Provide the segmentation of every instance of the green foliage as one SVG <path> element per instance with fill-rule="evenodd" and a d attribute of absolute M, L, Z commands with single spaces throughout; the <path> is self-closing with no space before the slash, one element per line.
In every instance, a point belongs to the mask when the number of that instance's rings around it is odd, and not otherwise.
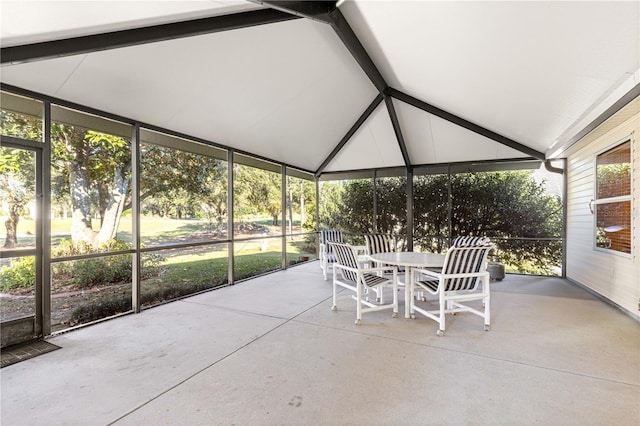
<path fill-rule="evenodd" d="M 514 270 L 536 273 L 549 273 L 554 265 L 559 265 L 561 260 L 561 244 L 554 241 L 537 241 L 546 238 L 560 238 L 562 226 L 562 204 L 560 198 L 545 193 L 543 184 L 535 181 L 529 171 L 498 172 L 458 174 L 452 176 L 451 223 L 449 227 L 448 175 L 418 176 L 414 182 L 414 246 L 422 250 L 440 252 L 446 249 L 453 238 L 459 235 L 483 235 L 491 237 L 498 247 L 497 256 Z M 340 182 L 323 183 L 321 190 L 321 229 L 340 229 L 348 233 L 359 234 L 371 232 L 373 221 L 373 184 L 371 179 Z M 402 236 L 406 231 L 406 182 L 404 178 L 384 178 L 377 181 L 378 232 L 390 233 Z"/>
<path fill-rule="evenodd" d="M 78 288 L 85 288 L 123 282 L 130 282 L 132 277 L 131 266 L 131 255 L 120 255 L 116 256 L 110 256 L 73 261 L 73 270 L 71 278 L 71 282 Z"/>
<path fill-rule="evenodd" d="M 51 264 L 55 279 L 64 280 L 78 288 L 88 288 L 96 286 L 102 286 L 124 282 L 130 282 L 132 278 L 132 254 L 123 254 L 85 259 L 81 259 L 69 262 L 58 262 Z M 52 257 L 63 257 L 94 253 L 112 253 L 131 249 L 129 245 L 123 241 L 111 239 L 96 248 L 86 243 L 73 244 L 70 240 L 65 240 L 52 250 Z M 142 254 L 142 261 L 146 268 L 145 271 L 148 276 L 157 273 L 160 264 L 166 259 L 156 253 Z"/>
<path fill-rule="evenodd" d="M 81 305 L 74 309 L 70 321 L 70 325 L 74 325 L 86 323 L 109 317 L 117 314 L 126 312 L 132 309 L 131 300 L 131 295 L 125 295 L 123 296 L 115 296 L 108 298 L 95 301 L 87 304 Z"/>
<path fill-rule="evenodd" d="M 4 110 L 0 110 L 0 132 L 5 135 L 31 140 L 42 141 L 42 119 L 38 117 L 32 116 L 2 109 Z"/>
<path fill-rule="evenodd" d="M 20 149 L 0 147 L 0 197 L 4 202 L 3 204 L 7 209 L 5 213 L 7 217 L 5 224 L 6 231 L 5 248 L 13 248 L 18 244 L 17 235 L 17 227 L 21 217 L 25 215 L 25 208 L 27 204 L 35 198 L 35 154 L 31 151 Z"/>
<path fill-rule="evenodd" d="M 373 184 L 371 179 L 360 179 L 340 182 L 326 182 L 322 184 L 320 194 L 320 229 L 337 229 L 356 234 L 364 234 L 372 231 L 373 217 Z"/>
<path fill-rule="evenodd" d="M 28 288 L 35 286 L 35 256 L 30 256 L 26 257 L 16 258 L 11 259 L 9 265 L 0 268 L 0 280 L 2 284 L 1 288 L 4 291 L 8 291 L 13 289 Z"/>
<path fill-rule="evenodd" d="M 282 187 L 281 174 L 248 166 L 236 164 L 234 168 L 234 212 L 237 216 L 267 214 L 273 218 L 273 225 L 278 225 L 278 220 L 281 216 L 282 198 Z"/>

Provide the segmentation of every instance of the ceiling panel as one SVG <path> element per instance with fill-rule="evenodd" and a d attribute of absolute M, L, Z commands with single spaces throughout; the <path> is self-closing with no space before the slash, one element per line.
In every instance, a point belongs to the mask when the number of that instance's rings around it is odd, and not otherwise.
<path fill-rule="evenodd" d="M 102 110 L 212 141 L 310 170 L 315 170 L 378 93 L 329 26 L 308 20 L 296 20 L 273 24 L 92 53 L 75 62 L 73 57 L 62 64 L 60 59 L 48 60 L 3 67 L 2 81 L 21 87 L 38 87 L 38 91 Z M 59 67 L 65 71 L 55 82 L 40 77 Z"/>
<path fill-rule="evenodd" d="M 337 171 L 404 166 L 404 162 L 385 103 L 381 103 L 357 131 L 328 165 L 325 170 L 326 172 Z"/>
<path fill-rule="evenodd" d="M 544 153 L 554 140 L 626 78 L 640 68 L 640 2 L 427 2 L 358 1 L 343 3 L 341 10 L 390 85 L 415 97 Z"/>
<path fill-rule="evenodd" d="M 559 146 L 585 127 L 596 113 L 624 94 L 621 88 L 638 84 L 640 73 L 640 2 L 500 2 L 346 1 L 339 7 L 391 87 L 544 153 L 555 142 Z M 289 21 L 55 59 L 1 66 L 2 82 L 211 141 L 314 172 L 379 93 L 374 87 L 329 25 L 305 19 Z M 8 0 L 0 2 L 2 46 L 82 35 L 251 10 L 263 7 L 245 1 L 28 1 Z M 398 101 L 393 100 L 412 165 L 525 157 L 519 152 Z M 325 170 L 333 171 L 402 166 L 404 162 L 385 106 L 381 104 Z"/>
<path fill-rule="evenodd" d="M 398 100 L 394 100 L 394 105 L 402 128 L 405 141 L 411 162 L 415 165 L 488 160 L 519 158 L 527 157 L 527 155 L 426 112 Z"/>
<path fill-rule="evenodd" d="M 263 8 L 260 5 L 242 0 L 221 1 L 205 0 L 190 1 L 154 0 L 138 0 L 134 1 L 110 0 L 72 1 L 46 0 L 1 0 L 0 5 L 0 39 L 3 47 L 86 35 L 185 20 L 253 10 Z"/>

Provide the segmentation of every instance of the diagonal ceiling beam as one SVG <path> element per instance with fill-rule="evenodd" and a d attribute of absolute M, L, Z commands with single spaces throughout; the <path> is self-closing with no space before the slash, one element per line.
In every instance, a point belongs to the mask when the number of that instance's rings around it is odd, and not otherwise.
<path fill-rule="evenodd" d="M 545 161 L 545 154 L 531 148 L 527 146 L 485 128 L 434 106 L 393 88 L 389 88 L 389 95 L 401 101 L 455 124 L 473 132 L 481 135 L 526 154 L 541 161 Z"/>
<path fill-rule="evenodd" d="M 411 163 L 396 113 L 392 101 L 387 92 L 388 86 L 384 78 L 348 23 L 340 10 L 336 8 L 328 14 L 329 23 L 339 37 L 363 70 L 383 97 L 391 120 L 400 150 L 407 168 L 411 168 Z"/>
<path fill-rule="evenodd" d="M 98 51 L 132 46 L 147 43 L 163 41 L 185 37 L 201 35 L 285 21 L 299 18 L 298 16 L 272 9 L 259 10 L 171 23 L 71 38 L 9 47 L 4 47 L 0 49 L 1 64 L 21 63 Z"/>
<path fill-rule="evenodd" d="M 335 8 L 329 15 L 329 23 L 343 43 L 378 90 L 379 92 L 384 94 L 388 86 L 382 75 L 354 32 L 339 9 Z"/>
<path fill-rule="evenodd" d="M 398 143 L 406 166 L 410 169 L 411 165 L 408 152 L 403 136 L 399 122 L 393 103 L 393 99 L 389 96 L 385 96 L 385 101 L 386 105 Z"/>
<path fill-rule="evenodd" d="M 298 16 L 312 19 L 328 23 L 328 13 L 335 9 L 337 1 L 330 0 L 320 1 L 306 1 L 292 0 L 282 1 L 260 0 L 248 0 L 252 2 Z"/>
<path fill-rule="evenodd" d="M 291 1 L 249 0 L 256 3 L 296 15 L 316 20 L 330 25 L 365 73 L 369 78 L 385 101 L 388 111 L 406 167 L 410 168 L 411 164 L 397 116 L 391 100 L 387 93 L 388 86 L 375 64 L 341 12 L 336 6 L 337 1 Z M 335 149 L 326 161 L 319 167 L 319 174 L 337 153 Z M 347 141 L 343 139 L 336 148 L 344 146 Z M 356 123 L 360 125 L 364 122 L 359 119 Z M 352 128 L 353 132 L 358 128 Z"/>
<path fill-rule="evenodd" d="M 317 178 L 331 162 L 339 152 L 346 144 L 355 133 L 369 117 L 382 101 L 384 98 L 382 94 L 379 94 L 361 115 L 358 119 L 345 135 L 315 172 Z"/>

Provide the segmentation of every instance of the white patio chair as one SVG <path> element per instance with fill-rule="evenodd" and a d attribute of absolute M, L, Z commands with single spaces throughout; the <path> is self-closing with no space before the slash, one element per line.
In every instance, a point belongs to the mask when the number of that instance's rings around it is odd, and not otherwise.
<path fill-rule="evenodd" d="M 332 310 L 337 311 L 337 287 L 340 286 L 355 293 L 352 297 L 356 302 L 356 316 L 355 325 L 361 325 L 362 314 L 369 312 L 389 309 L 393 310 L 393 318 L 397 317 L 398 309 L 398 305 L 397 268 L 388 266 L 377 268 L 363 268 L 358 261 L 358 256 L 355 248 L 347 244 L 333 243 L 329 243 L 336 257 L 336 261 L 333 267 L 333 301 Z M 362 297 L 370 289 L 384 288 L 382 287 L 391 287 L 393 294 L 393 302 L 389 304 L 382 303 L 378 304 L 370 302 Z M 392 272 L 392 278 L 377 275 L 376 272 Z"/>
<path fill-rule="evenodd" d="M 443 336 L 446 330 L 445 321 L 447 313 L 468 312 L 484 318 L 484 327 L 487 332 L 490 327 L 490 301 L 489 274 L 486 270 L 488 254 L 493 247 L 490 243 L 482 246 L 460 247 L 453 247 L 447 252 L 444 265 L 440 272 L 436 272 L 426 269 L 417 269 L 413 271 L 411 294 L 411 316 L 415 319 L 415 311 L 439 323 L 438 335 Z M 438 296 L 439 310 L 428 310 L 416 305 L 414 294 L 416 288 Z M 483 306 L 483 312 L 463 303 L 473 300 L 482 300 Z M 480 284 L 480 291 L 476 290 Z"/>
<path fill-rule="evenodd" d="M 462 247 L 481 246 L 486 245 L 490 243 L 490 239 L 488 237 L 470 236 L 457 236 L 452 245 L 454 247 Z"/>
<path fill-rule="evenodd" d="M 369 255 L 379 253 L 396 252 L 396 239 L 392 235 L 384 234 L 365 234 L 364 237 L 366 245 L 366 254 Z M 383 291 L 376 289 L 376 301 L 381 301 L 384 303 Z M 370 261 L 370 267 L 379 266 L 384 266 L 379 264 L 375 265 Z M 399 286 L 404 286 L 404 283 L 399 280 L 398 283 Z M 398 268 L 398 272 L 402 272 L 404 268 Z M 380 271 L 378 275 L 382 274 Z"/>
<path fill-rule="evenodd" d="M 491 243 L 489 237 L 469 236 L 457 236 L 453 242 L 452 247 L 465 247 L 482 246 L 487 245 Z M 425 302 L 427 299 L 424 292 L 418 290 L 416 296 L 418 300 Z M 432 271 L 439 272 L 432 269 Z"/>
<path fill-rule="evenodd" d="M 319 259 L 325 282 L 327 279 L 328 270 L 332 267 L 336 260 L 336 258 L 329 244 L 331 242 L 344 243 L 342 232 L 338 230 L 322 230 L 320 233 Z"/>
<path fill-rule="evenodd" d="M 366 246 L 367 254 L 383 253 L 388 252 L 396 252 L 396 242 L 395 238 L 391 235 L 385 234 L 366 234 L 364 235 Z"/>

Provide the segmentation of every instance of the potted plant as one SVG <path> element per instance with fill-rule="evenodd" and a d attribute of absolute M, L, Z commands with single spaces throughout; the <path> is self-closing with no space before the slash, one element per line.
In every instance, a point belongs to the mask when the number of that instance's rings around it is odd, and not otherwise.
<path fill-rule="evenodd" d="M 487 269 L 490 275 L 490 280 L 502 281 L 505 277 L 505 267 L 503 263 L 501 263 L 497 248 L 496 253 L 490 257 L 492 259 L 488 262 Z"/>

